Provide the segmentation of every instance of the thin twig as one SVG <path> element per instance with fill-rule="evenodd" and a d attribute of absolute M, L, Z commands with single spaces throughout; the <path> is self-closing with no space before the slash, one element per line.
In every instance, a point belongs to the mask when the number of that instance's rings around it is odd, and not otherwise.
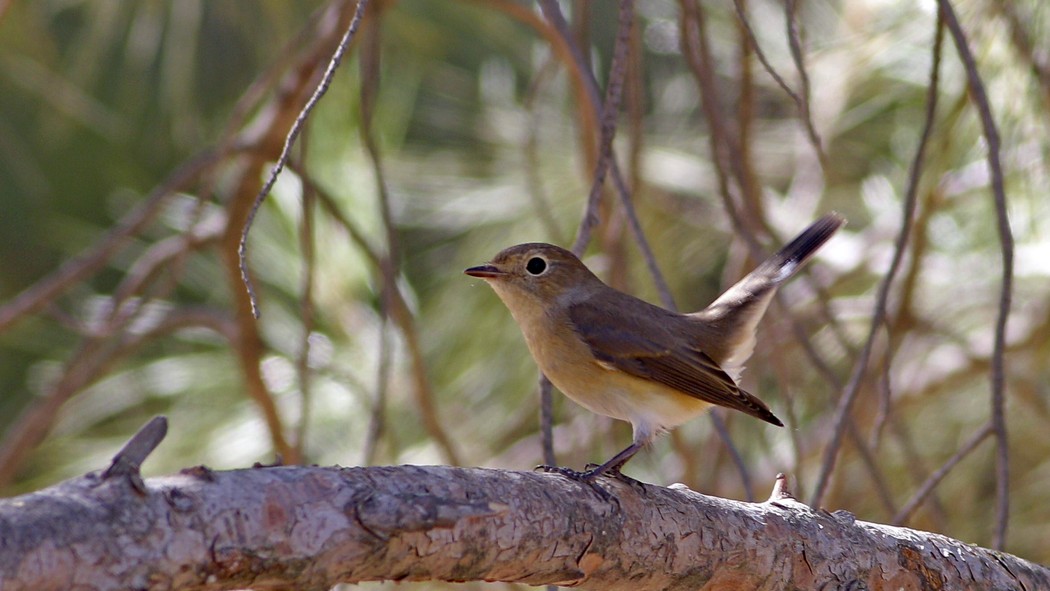
<path fill-rule="evenodd" d="M 744 199 L 744 203 L 751 215 L 759 219 L 766 219 L 762 196 L 761 184 L 755 169 L 755 162 L 753 146 L 753 130 L 755 118 L 755 89 L 752 54 L 753 47 L 747 37 L 744 25 L 737 27 L 744 32 L 739 41 L 738 67 L 739 71 L 739 96 L 736 113 L 739 158 L 742 175 L 740 180 L 742 184 L 741 189 Z M 737 0 L 738 10 L 742 9 L 744 0 Z"/>
<path fill-rule="evenodd" d="M 763 50 L 751 25 L 744 4 L 744 0 L 733 0 L 739 20 L 745 32 L 756 55 L 766 71 L 774 80 L 777 84 L 796 104 L 800 113 L 805 112 L 805 108 L 802 98 L 794 91 L 777 71 L 769 61 Z"/>
<path fill-rule="evenodd" d="M 1012 295 L 1014 243 L 1007 212 L 1004 178 L 1000 158 L 1001 142 L 985 88 L 963 30 L 949 0 L 939 0 L 940 14 L 951 33 L 957 51 L 965 67 L 971 98 L 979 114 L 983 131 L 987 144 L 987 157 L 991 180 L 1002 259 L 1002 280 L 996 325 L 990 377 L 991 387 L 992 422 L 997 444 L 996 466 L 997 516 L 997 525 L 993 543 L 994 548 L 1001 550 L 1005 547 L 1009 512 L 1009 454 L 1006 421 L 1004 416 L 1005 396 L 1005 380 L 1004 355 L 1007 323 L 1010 311 Z"/>
<path fill-rule="evenodd" d="M 891 415 L 889 421 L 892 432 L 900 447 L 903 458 L 903 463 L 908 469 L 915 486 L 920 486 L 925 482 L 930 471 L 909 431 L 910 425 L 897 414 Z M 942 503 L 935 490 L 931 490 L 926 503 L 929 515 L 935 525 L 935 531 L 944 531 L 948 528 L 946 512 Z"/>
<path fill-rule="evenodd" d="M 384 300 L 382 313 L 383 319 L 379 327 L 378 357 L 376 371 L 376 385 L 372 400 L 372 406 L 363 449 L 363 465 L 371 465 L 375 463 L 378 452 L 379 443 L 386 430 L 386 404 L 390 378 L 390 371 L 392 354 L 391 331 L 389 327 L 389 313 Z"/>
<path fill-rule="evenodd" d="M 882 438 L 882 432 L 890 417 L 892 410 L 892 386 L 891 382 L 892 350 L 893 339 L 888 319 L 884 319 L 883 329 L 886 335 L 886 352 L 883 353 L 878 382 L 878 392 L 879 396 L 877 410 L 869 437 L 868 446 L 873 450 L 878 449 Z"/>
<path fill-rule="evenodd" d="M 726 446 L 733 463 L 741 477 L 746 499 L 749 502 L 753 502 L 755 498 L 753 485 L 751 476 L 742 456 L 736 446 L 731 444 Z M 731 437 L 724 420 L 719 412 L 711 411 L 709 414 L 712 425 L 720 438 L 724 441 L 731 441 Z"/>
<path fill-rule="evenodd" d="M 83 340 L 74 353 L 67 359 L 58 379 L 21 411 L 0 442 L 0 489 L 10 484 L 30 452 L 45 439 L 62 405 L 75 393 L 90 384 L 101 372 L 112 355 L 114 347 L 108 339 L 92 337 Z"/>
<path fill-rule="evenodd" d="M 217 225 L 206 228 L 200 226 L 188 229 L 184 233 L 157 241 L 152 245 L 131 264 L 120 284 L 115 289 L 107 304 L 109 311 L 103 327 L 95 332 L 110 334 L 127 325 L 131 318 L 150 301 L 159 297 L 163 297 L 175 287 L 176 279 L 174 274 L 179 268 L 177 261 L 219 240 L 222 228 Z M 159 275 L 168 271 L 172 280 L 161 289 L 146 295 L 147 288 Z M 137 294 L 145 294 L 135 300 L 134 304 L 127 304 Z"/>
<path fill-rule="evenodd" d="M 790 51 L 798 73 L 801 88 L 798 96 L 800 100 L 798 104 L 801 117 L 809 139 L 817 154 L 822 169 L 827 170 L 827 158 L 822 146 L 822 141 L 813 123 L 810 103 L 811 91 L 810 82 L 804 59 L 801 36 L 797 23 L 797 0 L 785 0 L 785 13 L 787 24 L 787 32 Z"/>
<path fill-rule="evenodd" d="M 669 310 L 676 310 L 677 307 L 671 294 L 669 286 L 663 274 L 660 270 L 652 249 L 645 235 L 631 197 L 631 193 L 619 167 L 614 161 L 611 171 L 613 183 L 619 196 L 629 227 L 634 238 L 658 293 L 662 305 Z"/>
<path fill-rule="evenodd" d="M 377 94 L 380 86 L 380 9 L 374 11 L 373 17 L 363 30 L 362 49 L 359 55 L 361 73 L 360 94 L 360 109 L 361 115 L 360 136 L 369 158 L 375 180 L 381 218 L 386 239 L 386 255 L 379 258 L 376 269 L 381 277 L 379 310 L 381 319 L 376 384 L 364 447 L 364 464 L 374 463 L 380 440 L 385 431 L 386 403 L 389 384 L 392 350 L 391 337 L 388 325 L 390 317 L 393 292 L 398 289 L 397 283 L 399 260 L 397 235 L 392 219 L 388 188 L 380 151 L 372 129 Z"/>
<path fill-rule="evenodd" d="M 300 249 L 303 267 L 300 282 L 300 314 L 302 323 L 296 365 L 300 394 L 300 415 L 292 444 L 301 457 L 305 457 L 305 441 L 308 428 L 311 403 L 312 398 L 310 356 L 311 336 L 313 332 L 315 320 L 314 289 L 316 269 L 314 212 L 317 199 L 316 194 L 309 185 L 303 185 L 302 214 L 299 235 Z M 306 162 L 305 155 L 301 155 L 302 161 Z M 305 151 L 307 142 L 302 143 Z"/>
<path fill-rule="evenodd" d="M 920 506 L 934 489 L 958 463 L 978 447 L 986 438 L 994 433 L 994 427 L 991 420 L 976 432 L 939 468 L 928 477 L 899 511 L 893 516 L 892 523 L 898 525 L 903 525 Z"/>
<path fill-rule="evenodd" d="M 633 20 L 633 0 L 620 0 L 619 25 L 605 98 L 601 111 L 601 120 L 599 150 L 597 166 L 593 174 L 592 183 L 578 230 L 571 249 L 577 256 L 581 256 L 590 241 L 592 231 L 598 220 L 598 209 L 606 175 L 612 158 L 612 144 L 615 137 L 616 127 L 626 69 L 630 27 Z M 550 3 L 543 3 L 546 11 Z"/>
<path fill-rule="evenodd" d="M 247 242 L 248 234 L 258 210 L 275 183 L 278 175 L 283 169 L 289 157 L 292 148 L 310 113 L 327 91 L 334 77 L 335 71 L 342 59 L 361 22 L 368 0 L 358 0 L 354 15 L 314 93 L 300 112 L 288 134 L 280 155 L 263 186 L 256 197 L 249 212 L 242 230 L 238 248 L 239 266 L 241 278 L 249 298 L 252 314 L 256 318 L 260 318 L 256 295 L 247 268 Z"/>
<path fill-rule="evenodd" d="M 377 368 L 377 382 L 372 401 L 372 408 L 363 451 L 363 464 L 368 465 L 374 463 L 378 450 L 378 442 L 385 429 L 386 401 L 389 378 L 389 370 L 391 353 L 390 332 L 386 322 L 389 317 L 389 297 L 399 297 L 395 294 L 388 296 L 385 292 L 381 300 L 381 315 L 384 320 L 380 325 L 379 356 Z M 310 177 L 299 174 L 305 185 L 318 197 L 319 202 L 331 218 L 335 220 L 347 233 L 351 240 L 364 254 L 367 259 L 378 269 L 381 265 L 380 258 L 375 249 L 369 242 L 362 231 L 342 212 L 331 195 L 321 189 Z"/>
<path fill-rule="evenodd" d="M 553 424 L 554 420 L 553 407 L 552 383 L 545 375 L 541 374 L 539 379 L 540 401 L 540 411 L 541 443 L 543 459 L 543 463 L 549 466 L 553 466 L 557 465 L 557 461 L 553 441 Z"/>
<path fill-rule="evenodd" d="M 750 251 L 759 259 L 762 255 L 762 247 L 753 233 L 749 231 L 736 203 L 731 186 L 729 169 L 737 158 L 733 151 L 719 106 L 717 87 L 713 77 L 713 60 L 707 38 L 705 16 L 701 6 L 689 0 L 680 0 L 681 15 L 680 22 L 680 41 L 682 53 L 697 82 L 701 97 L 701 105 L 709 127 L 708 144 L 723 205 L 737 234 L 744 239 Z"/>
<path fill-rule="evenodd" d="M 525 181 L 537 215 L 551 241 L 559 244 L 564 242 L 561 231 L 555 218 L 544 186 L 540 168 L 538 149 L 539 131 L 541 127 L 536 108 L 537 97 L 541 89 L 557 67 L 557 62 L 552 54 L 543 64 L 529 85 L 523 100 L 523 107 L 529 115 L 530 123 L 527 127 L 523 150 L 525 157 Z"/>
<path fill-rule="evenodd" d="M 7 434 L 0 445 L 0 487 L 12 477 L 24 459 L 45 437 L 63 404 L 101 374 L 110 365 L 115 343 L 128 336 L 127 329 L 145 309 L 146 296 L 137 300 L 135 305 L 121 307 L 120 302 L 143 290 L 162 270 L 172 268 L 165 263 L 182 253 L 193 251 L 219 238 L 217 229 L 198 231 L 193 227 L 182 235 L 172 237 L 155 244 L 138 258 L 110 299 L 110 311 L 99 326 L 90 326 L 75 321 L 73 329 L 87 336 L 67 361 L 62 377 L 36 402 L 24 410 L 17 421 L 18 427 Z M 22 294 L 37 293 L 38 299 L 34 305 L 46 302 L 49 307 L 55 306 L 51 298 L 56 297 L 75 282 L 94 271 L 93 266 L 103 264 L 120 251 L 121 244 L 137 233 L 159 213 L 160 207 L 172 193 L 218 161 L 218 151 L 209 151 L 185 164 L 164 183 L 155 189 L 145 203 L 134 211 L 74 265 L 67 265 Z M 175 286 L 172 282 L 165 286 L 169 290 Z"/>
<path fill-rule="evenodd" d="M 333 18 L 340 12 L 335 5 L 327 5 L 317 10 L 309 16 L 305 25 L 292 37 L 286 41 L 276 53 L 277 57 L 261 74 L 257 76 L 239 98 L 231 110 L 221 133 L 220 149 L 228 149 L 238 141 L 238 131 L 242 129 L 248 117 L 273 88 L 278 77 L 292 66 L 303 59 L 297 50 L 304 47 L 309 51 L 314 50 L 312 42 L 317 34 L 319 21 L 329 18 Z"/>
<path fill-rule="evenodd" d="M 789 38 L 793 40 L 791 49 L 793 57 L 797 56 L 795 63 L 799 70 L 799 77 L 804 83 L 805 97 L 801 96 L 784 80 L 765 54 L 748 17 L 748 9 L 744 5 L 744 0 L 733 0 L 736 10 L 736 14 L 742 28 L 762 67 L 785 93 L 794 102 L 807 137 L 817 153 L 817 159 L 822 167 L 826 167 L 827 160 L 817 128 L 813 121 L 813 116 L 808 99 L 808 93 L 810 86 L 810 79 L 807 75 L 802 57 L 801 44 L 797 39 L 791 38 L 795 26 L 793 19 L 794 9 L 787 6 L 787 28 L 789 28 Z"/>
<path fill-rule="evenodd" d="M 660 271 L 633 207 L 630 190 L 623 176 L 614 154 L 611 153 L 608 164 L 614 187 L 618 193 L 628 219 L 630 227 L 648 268 L 664 306 L 673 310 L 674 305 L 667 282 Z M 574 73 L 578 75 L 594 110 L 600 111 L 601 101 L 598 83 L 592 72 L 585 67 L 586 61 L 582 52 L 575 44 L 556 0 L 540 0 L 541 9 L 567 48 L 567 52 L 575 63 Z"/>
<path fill-rule="evenodd" d="M 861 461 L 871 476 L 877 496 L 887 514 L 892 516 L 896 511 L 896 507 L 885 477 L 882 472 L 872 450 L 868 446 L 861 432 L 854 422 L 847 421 L 848 437 L 856 449 Z"/>
<path fill-rule="evenodd" d="M 377 250 L 369 241 L 362 230 L 350 219 L 342 211 L 331 194 L 326 191 L 310 177 L 308 176 L 292 162 L 289 167 L 298 174 L 304 185 L 309 187 L 316 195 L 319 203 L 333 220 L 346 231 L 351 241 L 357 246 L 372 265 L 379 267 L 381 258 Z"/>
<path fill-rule="evenodd" d="M 380 83 L 380 12 L 377 10 L 364 30 L 360 56 L 361 70 L 360 99 L 361 118 L 360 135 L 371 163 L 375 180 L 381 218 L 386 238 L 387 253 L 385 258 L 387 265 L 380 269 L 384 274 L 384 281 L 395 281 L 398 274 L 400 257 L 398 236 L 391 209 L 389 190 L 381 154 L 373 129 L 376 99 Z"/>
<path fill-rule="evenodd" d="M 926 118 L 915 157 L 912 161 L 908 184 L 903 205 L 901 228 L 895 243 L 893 258 L 885 276 L 878 289 L 871 325 L 865 344 L 854 366 L 853 370 L 837 406 L 832 437 L 825 449 L 824 457 L 810 505 L 820 506 L 829 485 L 831 474 L 834 469 L 849 413 L 860 390 L 862 380 L 867 370 L 879 329 L 885 322 L 889 292 L 903 259 L 912 227 L 917 200 L 918 186 L 922 175 L 926 149 L 934 126 L 939 85 L 939 71 L 943 33 L 943 22 L 939 18 L 935 28 L 935 35 L 926 102 Z"/>

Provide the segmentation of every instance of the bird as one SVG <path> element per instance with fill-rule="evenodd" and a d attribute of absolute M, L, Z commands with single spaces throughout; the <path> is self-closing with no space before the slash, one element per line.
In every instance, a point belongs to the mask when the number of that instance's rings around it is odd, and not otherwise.
<path fill-rule="evenodd" d="M 783 423 L 762 400 L 740 388 L 737 381 L 756 344 L 756 329 L 778 287 L 794 275 L 805 262 L 847 222 L 834 211 L 822 217 L 700 311 L 684 314 L 670 311 L 610 287 L 601 280 L 570 250 L 551 244 L 536 242 L 506 247 L 487 263 L 465 269 L 464 274 L 484 280 L 504 303 L 519 326 L 527 346 L 539 369 L 563 394 L 590 411 L 632 424 L 632 443 L 604 463 L 581 472 L 558 466 L 538 467 L 590 483 L 600 476 L 617 476 L 628 461 L 661 434 L 675 428 L 716 405 L 735 410 L 780 427 Z"/>

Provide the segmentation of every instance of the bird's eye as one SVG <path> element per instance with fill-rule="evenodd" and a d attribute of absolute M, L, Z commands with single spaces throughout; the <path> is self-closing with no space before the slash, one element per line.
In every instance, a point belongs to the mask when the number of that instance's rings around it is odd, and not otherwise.
<path fill-rule="evenodd" d="M 526 265 L 526 269 L 529 274 L 536 276 L 543 274 L 547 268 L 547 262 L 542 258 L 538 257 L 534 257 L 529 259 Z"/>

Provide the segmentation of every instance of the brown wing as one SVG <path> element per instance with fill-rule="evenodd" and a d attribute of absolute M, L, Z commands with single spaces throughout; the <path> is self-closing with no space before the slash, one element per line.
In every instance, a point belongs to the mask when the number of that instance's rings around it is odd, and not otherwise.
<path fill-rule="evenodd" d="M 784 425 L 761 400 L 739 388 L 732 379 L 706 354 L 673 333 L 664 325 L 680 319 L 671 312 L 652 306 L 644 316 L 632 311 L 641 300 L 636 300 L 618 308 L 614 318 L 587 302 L 572 305 L 569 310 L 569 318 L 574 330 L 589 347 L 595 358 L 631 375 L 654 381 L 710 403 L 740 411 L 778 426 Z"/>

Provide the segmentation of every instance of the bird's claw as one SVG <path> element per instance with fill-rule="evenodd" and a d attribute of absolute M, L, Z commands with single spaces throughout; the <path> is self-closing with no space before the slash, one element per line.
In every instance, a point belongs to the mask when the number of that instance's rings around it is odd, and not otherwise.
<path fill-rule="evenodd" d="M 560 474 L 570 479 L 582 482 L 593 482 L 599 474 L 595 470 L 589 469 L 583 472 L 560 466 L 538 465 L 534 470 L 541 470 L 547 473 L 555 473 Z"/>
<path fill-rule="evenodd" d="M 590 486 L 603 501 L 609 501 L 613 498 L 608 491 L 597 484 L 596 479 L 602 474 L 593 468 L 582 472 L 559 466 L 539 465 L 534 469 L 543 471 L 547 473 L 556 473 L 578 482 L 584 483 Z"/>

